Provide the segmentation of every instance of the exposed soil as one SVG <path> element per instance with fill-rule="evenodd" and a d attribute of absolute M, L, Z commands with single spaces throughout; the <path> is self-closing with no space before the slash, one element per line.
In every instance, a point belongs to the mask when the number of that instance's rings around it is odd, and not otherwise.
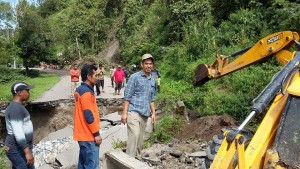
<path fill-rule="evenodd" d="M 213 136 L 219 134 L 222 128 L 227 128 L 235 126 L 236 122 L 233 118 L 227 115 L 217 116 L 209 116 L 197 118 L 196 113 L 190 110 L 188 112 L 191 122 L 185 124 L 181 132 L 172 139 L 167 145 L 163 145 L 158 143 L 149 148 L 142 151 L 142 161 L 147 163 L 148 165 L 157 169 L 196 169 L 194 168 L 203 169 L 207 169 L 208 165 L 206 150 L 208 146 L 208 142 L 212 139 Z"/>
<path fill-rule="evenodd" d="M 183 129 L 175 138 L 182 140 L 191 139 L 199 139 L 203 140 L 208 141 L 212 139 L 213 135 L 220 133 L 221 129 L 224 128 L 233 127 L 231 126 L 236 126 L 236 122 L 231 116 L 225 115 L 221 115 L 223 116 L 209 116 L 198 118 L 191 122 L 192 123 L 187 123 L 183 128 Z"/>
<path fill-rule="evenodd" d="M 31 118 L 34 128 L 34 141 L 35 145 L 37 143 L 44 138 L 48 136 L 49 133 L 54 132 L 58 130 L 63 128 L 69 124 L 73 124 L 73 107 L 65 106 L 58 106 L 60 107 L 43 109 L 33 108 L 35 109 L 31 111 Z"/>

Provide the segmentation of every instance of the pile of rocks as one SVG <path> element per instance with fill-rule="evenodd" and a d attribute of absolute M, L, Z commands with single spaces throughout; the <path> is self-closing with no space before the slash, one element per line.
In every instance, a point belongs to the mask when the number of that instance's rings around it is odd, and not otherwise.
<path fill-rule="evenodd" d="M 33 147 L 33 153 L 35 157 L 35 167 L 37 168 L 41 167 L 44 163 L 51 164 L 54 168 L 56 164 L 56 166 L 59 167 L 60 165 L 56 160 L 57 155 L 67 148 L 70 144 L 72 142 L 72 138 L 70 137 L 64 137 L 66 138 L 52 140 L 50 141 L 40 142 Z"/>
<path fill-rule="evenodd" d="M 206 169 L 205 162 L 206 154 L 205 150 L 208 146 L 206 142 L 201 140 L 189 140 L 181 141 L 176 139 L 172 139 L 169 144 L 165 145 L 161 144 L 155 144 L 151 147 L 142 151 L 142 157 L 140 160 L 147 163 L 150 166 L 156 169 L 192 169 L 196 168 L 201 169 Z"/>

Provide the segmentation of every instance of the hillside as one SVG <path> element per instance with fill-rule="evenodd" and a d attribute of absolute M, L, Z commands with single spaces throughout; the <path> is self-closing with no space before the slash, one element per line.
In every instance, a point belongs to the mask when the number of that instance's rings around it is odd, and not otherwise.
<path fill-rule="evenodd" d="M 9 51 L 18 51 L 13 54 L 23 59 L 25 65 L 36 63 L 41 60 L 57 64 L 63 64 L 67 61 L 72 62 L 85 57 L 92 58 L 97 62 L 103 61 L 103 55 L 110 52 L 110 44 L 115 45 L 113 49 L 117 52 L 118 57 L 113 61 L 125 65 L 138 64 L 143 53 L 151 53 L 155 57 L 156 63 L 161 74 L 161 92 L 157 98 L 157 104 L 163 104 L 165 109 L 169 109 L 177 100 L 183 100 L 189 109 L 197 110 L 199 116 L 229 114 L 239 121 L 247 115 L 253 100 L 281 67 L 274 59 L 250 67 L 218 80 L 206 84 L 200 88 L 196 88 L 191 84 L 196 66 L 201 63 L 211 63 L 217 54 L 229 55 L 234 52 L 254 44 L 260 39 L 272 33 L 285 30 L 299 31 L 300 27 L 299 12 L 300 5 L 292 0 L 272 0 L 268 1 L 250 0 L 219 1 L 215 0 L 178 0 L 174 1 L 146 0 L 137 1 L 133 0 L 126 1 L 122 0 L 45 0 L 36 6 L 31 6 L 24 0 L 18 4 L 18 25 L 15 38 L 2 41 L 0 47 L 2 51 L 0 55 L 4 58 L 10 58 Z M 106 60 L 104 63 L 109 64 Z"/>

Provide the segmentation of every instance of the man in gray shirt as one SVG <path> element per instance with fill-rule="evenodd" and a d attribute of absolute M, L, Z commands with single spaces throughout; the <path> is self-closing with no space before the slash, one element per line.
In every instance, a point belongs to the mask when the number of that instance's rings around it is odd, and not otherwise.
<path fill-rule="evenodd" d="M 34 158 L 32 152 L 33 130 L 33 126 L 30 117 L 29 113 L 24 106 L 23 102 L 28 100 L 30 95 L 28 90 L 33 88 L 33 86 L 30 86 L 23 82 L 17 82 L 12 85 L 11 90 L 13 97 L 13 101 L 11 101 L 7 108 L 5 112 L 5 117 L 7 132 L 7 136 L 5 142 L 5 148 L 6 154 L 8 158 L 12 163 L 12 168 L 19 169 L 34 169 Z"/>

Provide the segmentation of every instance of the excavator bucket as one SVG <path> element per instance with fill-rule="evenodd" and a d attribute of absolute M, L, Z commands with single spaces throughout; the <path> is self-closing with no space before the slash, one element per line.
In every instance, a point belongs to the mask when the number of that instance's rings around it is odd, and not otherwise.
<path fill-rule="evenodd" d="M 209 73 L 208 66 L 205 64 L 200 64 L 200 66 L 199 64 L 195 70 L 195 75 L 193 81 L 193 85 L 196 86 L 201 86 L 212 78 L 209 77 Z"/>

